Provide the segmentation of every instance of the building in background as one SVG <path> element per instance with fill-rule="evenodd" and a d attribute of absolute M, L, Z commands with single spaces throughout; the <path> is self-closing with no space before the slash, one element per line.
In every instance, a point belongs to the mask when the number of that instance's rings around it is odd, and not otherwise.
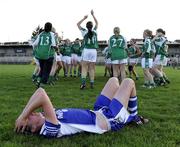
<path fill-rule="evenodd" d="M 28 42 L 3 42 L 5 43 L 0 43 L 0 63 L 3 64 L 29 64 L 32 60 L 32 46 L 30 46 Z M 168 50 L 170 58 L 173 54 L 173 56 L 180 58 L 180 40 L 175 40 L 174 42 L 170 42 L 170 41 L 166 44 L 169 46 L 169 50 Z M 108 45 L 107 41 L 103 40 L 102 40 L 98 42 L 99 44 L 98 54 L 97 63 L 100 63 L 98 64 L 104 63 L 104 58 L 102 54 L 102 50 Z M 140 46 L 143 44 L 143 40 L 141 39 L 136 39 L 138 45 Z M 179 61 L 180 63 L 180 60 L 178 60 Z"/>

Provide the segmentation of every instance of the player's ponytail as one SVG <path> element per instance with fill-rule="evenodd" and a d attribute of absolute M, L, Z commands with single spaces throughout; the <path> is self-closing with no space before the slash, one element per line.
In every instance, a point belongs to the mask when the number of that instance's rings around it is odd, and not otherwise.
<path fill-rule="evenodd" d="M 164 30 L 161 28 L 160 28 L 156 30 L 156 32 L 164 34 Z"/>
<path fill-rule="evenodd" d="M 86 27 L 88 30 L 87 37 L 91 40 L 93 36 L 93 30 L 92 32 L 93 24 L 90 20 L 88 23 L 87 21 Z"/>

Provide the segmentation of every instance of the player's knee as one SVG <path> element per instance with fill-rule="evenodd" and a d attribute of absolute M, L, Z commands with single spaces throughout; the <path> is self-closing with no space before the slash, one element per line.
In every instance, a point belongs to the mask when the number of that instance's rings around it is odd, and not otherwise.
<path fill-rule="evenodd" d="M 135 82 L 130 78 L 125 78 L 122 83 L 125 83 L 127 85 L 134 86 L 135 84 Z"/>
<path fill-rule="evenodd" d="M 112 77 L 107 81 L 114 84 L 119 84 L 119 81 L 117 77 Z"/>
<path fill-rule="evenodd" d="M 42 88 L 40 86 L 37 90 L 37 93 L 40 95 L 44 95 L 45 94 L 45 90 Z"/>

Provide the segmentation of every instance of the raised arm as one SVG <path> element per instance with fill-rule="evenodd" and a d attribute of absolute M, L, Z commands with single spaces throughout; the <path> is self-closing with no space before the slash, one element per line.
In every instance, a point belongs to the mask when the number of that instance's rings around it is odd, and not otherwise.
<path fill-rule="evenodd" d="M 16 119 L 15 130 L 18 132 L 24 132 L 24 131 L 26 127 L 28 122 L 28 118 L 30 114 L 36 110 L 36 109 L 41 108 L 43 109 L 46 120 L 52 122 L 50 123 L 57 124 L 58 122 L 58 121 L 56 117 L 54 109 L 52 104 L 44 89 L 40 88 L 38 89 L 37 89 L 35 93 L 32 95 L 27 104 L 22 112 L 19 116 L 17 120 Z"/>
<path fill-rule="evenodd" d="M 95 22 L 95 27 L 97 30 L 98 26 L 98 22 L 94 14 L 94 12 L 95 11 L 91 10 L 91 14 Z"/>
<path fill-rule="evenodd" d="M 81 30 L 82 29 L 81 24 L 86 18 L 87 20 L 88 15 L 85 15 L 83 19 L 80 20 L 77 24 L 78 28 Z"/>

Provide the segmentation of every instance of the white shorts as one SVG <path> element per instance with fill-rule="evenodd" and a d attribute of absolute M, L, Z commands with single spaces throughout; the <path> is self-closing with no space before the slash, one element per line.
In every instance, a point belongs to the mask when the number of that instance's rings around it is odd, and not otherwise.
<path fill-rule="evenodd" d="M 37 66 L 40 66 L 39 60 L 34 57 L 33 59 Z"/>
<path fill-rule="evenodd" d="M 127 57 L 126 59 L 116 60 L 111 61 L 112 64 L 127 64 Z"/>
<path fill-rule="evenodd" d="M 165 56 L 162 61 L 161 59 L 161 55 L 157 55 L 154 61 L 153 66 L 159 65 L 166 66 L 167 64 L 167 58 Z"/>
<path fill-rule="evenodd" d="M 82 61 L 95 62 L 96 62 L 97 58 L 97 50 L 95 49 L 87 49 L 85 47 L 82 53 Z"/>
<path fill-rule="evenodd" d="M 71 57 L 67 56 L 63 56 L 62 59 L 63 62 L 67 64 L 71 64 Z"/>
<path fill-rule="evenodd" d="M 62 61 L 62 54 L 57 55 L 57 54 L 56 52 L 55 57 L 56 61 L 59 62 L 57 61 Z"/>
<path fill-rule="evenodd" d="M 105 64 L 107 65 L 112 63 L 111 59 L 109 58 L 107 59 L 105 59 Z"/>
<path fill-rule="evenodd" d="M 129 58 L 129 64 L 137 64 L 138 62 L 138 58 Z"/>
<path fill-rule="evenodd" d="M 149 58 L 151 59 L 148 59 L 142 58 L 141 63 L 142 68 L 152 68 L 153 64 L 153 59 Z"/>
<path fill-rule="evenodd" d="M 78 57 L 77 54 L 71 54 L 71 60 L 74 61 L 78 61 Z"/>

